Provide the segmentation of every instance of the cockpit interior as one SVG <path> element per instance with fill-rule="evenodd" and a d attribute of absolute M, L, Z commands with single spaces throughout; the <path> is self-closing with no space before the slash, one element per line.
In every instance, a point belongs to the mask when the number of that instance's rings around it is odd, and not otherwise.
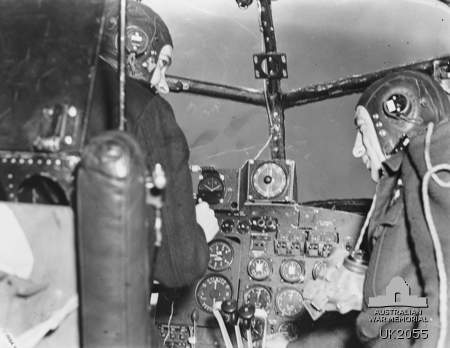
<path fill-rule="evenodd" d="M 174 62 L 167 78 L 171 92 L 167 98 L 189 142 L 193 200 L 205 202 L 213 209 L 219 225 L 219 232 L 209 244 L 209 260 L 206 273 L 188 287 L 170 288 L 154 282 L 150 304 L 142 303 L 166 348 L 192 348 L 271 347 L 265 343 L 268 336 L 281 332 L 291 342 L 312 331 L 324 332 L 354 325 L 354 313 L 343 316 L 320 312 L 303 301 L 303 289 L 305 281 L 325 278 L 329 254 L 338 247 L 353 251 L 371 204 L 374 188 L 364 168 L 350 157 L 354 135 L 353 114 L 357 95 L 375 81 L 393 72 L 411 69 L 448 79 L 450 75 L 450 12 L 447 1 L 369 1 L 219 0 L 143 0 L 166 20 L 174 39 Z M 43 259 L 58 276 L 46 279 L 64 284 L 64 292 L 77 292 L 89 278 L 79 268 L 88 266 L 78 261 L 87 244 L 77 244 L 77 185 L 81 179 L 77 177 L 77 169 L 88 141 L 92 115 L 92 97 L 97 69 L 99 44 L 105 25 L 103 10 L 105 1 L 6 0 L 0 3 L 0 198 L 32 232 L 32 242 L 50 250 L 47 254 L 63 258 L 63 250 L 68 260 Z M 87 312 L 83 310 L 54 333 L 42 338 L 36 347 L 92 347 L 77 324 Z M 37 323 L 38 313 L 5 299 L 0 302 L 7 310 L 0 327 L 6 327 L 9 319 L 20 332 Z M 22 297 L 41 304 L 39 287 Z M 0 285 L 8 272 L 0 267 Z M 120 129 L 120 119 L 113 119 L 113 128 Z M 127 311 L 115 303 L 105 303 L 112 313 L 116 305 Z M 127 0 L 118 0 L 116 5 L 125 8 Z M 121 92 L 127 93 L 126 85 L 120 82 Z M 81 299 L 78 308 L 88 305 Z M 127 255 L 121 262 L 131 262 Z M 99 246 L 91 236 L 92 245 Z"/>

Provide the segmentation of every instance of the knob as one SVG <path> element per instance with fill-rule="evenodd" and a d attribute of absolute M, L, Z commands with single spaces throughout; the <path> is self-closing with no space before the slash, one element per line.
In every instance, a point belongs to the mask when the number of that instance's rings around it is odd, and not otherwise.
<path fill-rule="evenodd" d="M 232 231 L 234 227 L 234 221 L 230 219 L 229 219 L 222 221 L 221 228 L 222 232 L 227 233 L 233 232 Z"/>
<path fill-rule="evenodd" d="M 270 217 L 269 217 L 266 222 L 266 226 L 267 230 L 272 232 L 277 230 L 277 222 L 274 218 Z"/>
<path fill-rule="evenodd" d="M 191 314 L 191 319 L 194 324 L 196 324 L 199 320 L 199 313 L 197 309 L 194 309 Z"/>
<path fill-rule="evenodd" d="M 250 222 L 247 220 L 240 220 L 238 224 L 237 229 L 239 233 L 243 234 L 247 233 L 250 229 Z"/>
<path fill-rule="evenodd" d="M 242 321 L 242 326 L 244 330 L 249 330 L 251 326 L 252 321 L 254 317 L 255 311 L 255 306 L 252 304 L 246 304 L 241 307 L 238 312 L 240 317 Z"/>
<path fill-rule="evenodd" d="M 226 300 L 222 303 L 221 307 L 222 315 L 226 324 L 232 326 L 236 324 L 237 320 L 237 311 L 237 301 L 232 299 L 228 300 Z"/>

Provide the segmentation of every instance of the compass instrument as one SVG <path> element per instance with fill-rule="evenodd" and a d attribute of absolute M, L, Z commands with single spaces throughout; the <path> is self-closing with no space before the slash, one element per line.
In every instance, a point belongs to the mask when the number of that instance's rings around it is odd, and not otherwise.
<path fill-rule="evenodd" d="M 249 160 L 240 170 L 240 177 L 244 180 L 242 188 L 246 190 L 241 196 L 244 201 L 240 204 L 250 203 L 271 202 L 292 202 L 297 200 L 297 190 L 295 168 L 295 162 L 290 160 L 271 159 L 273 160 Z"/>
<path fill-rule="evenodd" d="M 279 165 L 273 162 L 267 162 L 259 166 L 255 171 L 252 178 L 252 182 L 253 186 L 257 193 L 264 197 L 268 199 L 274 198 L 281 194 L 284 190 L 286 186 L 287 182 L 287 176 L 283 168 Z"/>

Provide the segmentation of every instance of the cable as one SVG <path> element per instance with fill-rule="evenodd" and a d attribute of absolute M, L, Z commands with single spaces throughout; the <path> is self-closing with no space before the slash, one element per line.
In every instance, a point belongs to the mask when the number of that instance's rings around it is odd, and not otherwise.
<path fill-rule="evenodd" d="M 166 342 L 170 335 L 170 327 L 173 316 L 174 310 L 174 301 L 172 301 L 171 306 L 171 311 L 168 322 L 167 327 L 168 325 L 168 330 L 163 342 L 163 343 L 165 347 Z"/>
<path fill-rule="evenodd" d="M 360 232 L 358 239 L 355 245 L 354 250 L 359 250 L 363 240 L 365 234 L 369 223 L 374 211 L 375 207 L 376 197 L 376 193 L 373 197 L 371 206 L 365 220 Z"/>
<path fill-rule="evenodd" d="M 441 325 L 437 346 L 437 348 L 444 348 L 447 331 L 447 313 L 448 309 L 447 296 L 447 276 L 445 268 L 445 263 L 442 248 L 431 211 L 428 191 L 429 187 L 429 182 L 431 177 L 435 180 L 438 185 L 442 187 L 450 187 L 450 182 L 447 183 L 440 180 L 435 173 L 443 170 L 450 171 L 450 164 L 445 163 L 433 166 L 429 168 L 431 166 L 430 155 L 430 149 L 431 137 L 433 130 L 433 125 L 428 124 L 427 130 L 424 153 L 427 166 L 428 169 L 424 176 L 422 184 L 422 196 L 426 221 L 429 229 L 433 244 L 437 266 L 439 285 L 439 318 Z"/>
<path fill-rule="evenodd" d="M 272 140 L 272 134 L 271 134 L 264 145 L 263 146 L 258 152 L 254 158 L 253 159 L 253 160 L 257 160 L 268 146 L 269 145 L 271 140 Z"/>
<path fill-rule="evenodd" d="M 431 140 L 431 136 L 433 132 L 434 128 L 434 124 L 430 122 L 427 127 L 427 131 L 425 141 L 425 154 L 424 152 L 426 165 L 428 170 L 432 167 L 431 162 L 430 154 Z M 433 172 L 432 177 L 438 184 L 439 185 L 443 187 L 450 188 L 450 182 L 445 182 L 440 179 L 435 173 L 434 174 Z"/>

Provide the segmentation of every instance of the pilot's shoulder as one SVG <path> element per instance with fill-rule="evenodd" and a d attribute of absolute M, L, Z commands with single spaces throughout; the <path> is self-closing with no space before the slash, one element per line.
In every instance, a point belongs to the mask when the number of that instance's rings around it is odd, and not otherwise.
<path fill-rule="evenodd" d="M 172 107 L 167 100 L 162 97 L 158 94 L 155 94 L 153 98 L 149 101 L 149 103 L 146 107 L 154 108 L 159 111 L 160 111 L 162 115 L 167 116 L 173 117 L 174 116 L 174 112 Z"/>

